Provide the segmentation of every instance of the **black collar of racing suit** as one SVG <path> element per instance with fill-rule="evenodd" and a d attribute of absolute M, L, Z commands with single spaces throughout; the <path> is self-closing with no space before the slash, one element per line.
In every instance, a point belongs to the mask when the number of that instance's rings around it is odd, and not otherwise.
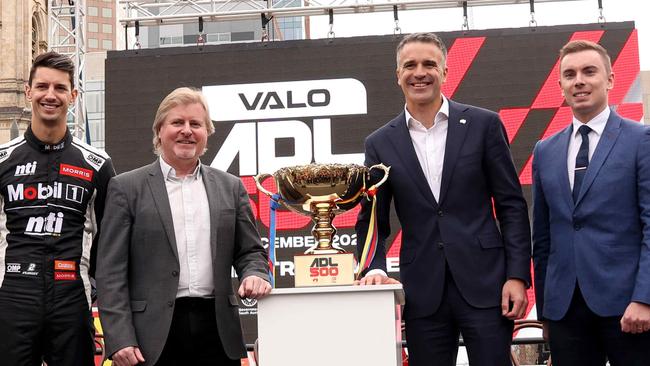
<path fill-rule="evenodd" d="M 39 151 L 44 152 L 48 152 L 61 151 L 65 149 L 72 141 L 72 136 L 67 127 L 64 138 L 60 141 L 58 143 L 52 144 L 45 143 L 39 140 L 34 134 L 32 130 L 30 124 L 24 134 L 25 140 L 33 147 Z"/>

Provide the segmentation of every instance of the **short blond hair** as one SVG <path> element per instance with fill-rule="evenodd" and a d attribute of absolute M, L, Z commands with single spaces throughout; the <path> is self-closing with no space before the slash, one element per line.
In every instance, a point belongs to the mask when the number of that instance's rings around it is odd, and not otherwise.
<path fill-rule="evenodd" d="M 562 59 L 569 54 L 585 51 L 592 50 L 597 52 L 600 56 L 603 61 L 607 73 L 610 73 L 612 69 L 611 63 L 611 59 L 606 49 L 599 44 L 591 41 L 585 40 L 575 40 L 569 42 L 562 47 L 559 52 L 559 58 L 561 63 Z"/>
<path fill-rule="evenodd" d="M 205 122 L 208 136 L 214 133 L 214 126 L 210 117 L 207 101 L 201 91 L 195 88 L 185 87 L 181 87 L 174 90 L 163 99 L 156 113 L 152 128 L 153 132 L 153 144 L 154 152 L 158 155 L 160 155 L 160 141 L 159 132 L 169 112 L 174 108 L 180 105 L 187 105 L 197 103 L 201 105 L 205 111 Z"/>

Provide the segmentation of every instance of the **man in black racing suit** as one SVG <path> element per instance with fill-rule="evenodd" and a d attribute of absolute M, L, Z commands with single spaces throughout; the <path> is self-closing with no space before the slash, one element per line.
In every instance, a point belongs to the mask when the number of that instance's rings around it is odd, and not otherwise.
<path fill-rule="evenodd" d="M 24 135 L 0 147 L 0 364 L 9 366 L 28 365 L 40 365 L 44 361 L 50 366 L 67 365 L 94 366 L 94 332 L 90 296 L 91 290 L 90 277 L 92 273 L 95 249 L 92 244 L 96 237 L 104 206 L 107 183 L 115 173 L 110 158 L 104 153 L 72 137 L 66 126 L 67 105 L 73 103 L 77 93 L 73 86 L 74 65 L 68 57 L 51 52 L 36 57 L 25 93 L 32 106 L 32 121 Z"/>

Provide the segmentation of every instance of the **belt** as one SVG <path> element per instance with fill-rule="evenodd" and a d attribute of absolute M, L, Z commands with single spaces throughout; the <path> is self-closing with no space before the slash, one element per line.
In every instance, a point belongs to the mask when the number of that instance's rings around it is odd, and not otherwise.
<path fill-rule="evenodd" d="M 206 309 L 208 308 L 214 310 L 215 302 L 214 298 L 190 297 L 180 297 L 175 300 L 175 307 L 178 309 Z"/>

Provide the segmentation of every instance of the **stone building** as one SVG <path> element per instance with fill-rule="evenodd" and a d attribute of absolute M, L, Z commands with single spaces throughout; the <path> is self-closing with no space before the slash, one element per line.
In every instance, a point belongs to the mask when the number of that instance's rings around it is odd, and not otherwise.
<path fill-rule="evenodd" d="M 30 66 L 34 57 L 47 50 L 48 14 L 48 7 L 47 0 L 0 0 L 0 143 L 4 143 L 21 134 L 26 129 L 31 117 L 30 107 L 27 103 L 24 93 L 24 85 L 28 79 Z"/>

